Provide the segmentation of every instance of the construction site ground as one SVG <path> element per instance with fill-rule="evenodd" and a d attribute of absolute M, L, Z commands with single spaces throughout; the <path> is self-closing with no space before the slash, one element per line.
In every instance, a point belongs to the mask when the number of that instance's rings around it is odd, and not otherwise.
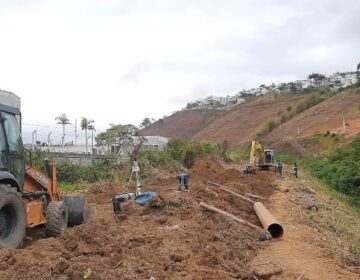
<path fill-rule="evenodd" d="M 265 171 L 252 175 L 241 174 L 242 166 L 237 164 L 223 164 L 212 161 L 202 160 L 197 162 L 190 172 L 190 192 L 176 192 L 177 182 L 174 177 L 148 180 L 145 185 L 145 190 L 158 192 L 158 196 L 145 206 L 140 206 L 131 201 L 125 203 L 123 214 L 113 214 L 111 198 L 114 194 L 125 191 L 124 186 L 109 183 L 93 184 L 84 192 L 94 209 L 93 219 L 90 223 L 70 228 L 59 238 L 45 238 L 44 228 L 40 227 L 29 230 L 22 249 L 0 249 L 0 279 L 171 279 L 352 279 L 360 279 L 360 261 L 351 249 L 357 241 L 360 224 L 359 216 L 349 210 L 330 196 L 318 186 L 302 176 L 297 180 L 290 172 L 290 167 L 285 166 L 284 178 L 280 179 L 274 171 Z M 265 197 L 261 201 L 282 224 L 285 232 L 280 239 L 264 240 L 260 232 L 200 207 L 199 201 L 209 204 L 261 226 L 249 203 L 206 183 L 209 180 L 225 185 L 234 191 L 243 194 L 250 193 Z"/>

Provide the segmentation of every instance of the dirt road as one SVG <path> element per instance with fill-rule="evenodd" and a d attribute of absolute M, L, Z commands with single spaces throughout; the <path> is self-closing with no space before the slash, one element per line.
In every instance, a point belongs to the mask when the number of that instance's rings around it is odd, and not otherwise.
<path fill-rule="evenodd" d="M 327 239 L 317 229 L 306 224 L 305 217 L 306 213 L 310 211 L 317 212 L 316 196 L 302 184 L 299 180 L 294 178 L 289 172 L 284 179 L 277 181 L 277 189 L 270 199 L 270 205 L 271 211 L 276 218 L 281 221 L 285 229 L 285 234 L 281 239 L 272 241 L 267 247 L 259 251 L 257 255 L 251 262 L 250 266 L 252 270 L 259 271 L 270 271 L 276 269 L 280 269 L 284 272 L 270 279 L 303 279 L 319 280 L 326 279 L 330 280 L 341 279 L 360 279 L 360 274 L 357 274 L 344 267 L 345 266 L 329 247 L 331 247 Z"/>

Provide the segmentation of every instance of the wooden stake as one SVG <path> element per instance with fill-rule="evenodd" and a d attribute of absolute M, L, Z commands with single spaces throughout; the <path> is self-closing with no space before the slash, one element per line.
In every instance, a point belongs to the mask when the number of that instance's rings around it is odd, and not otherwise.
<path fill-rule="evenodd" d="M 200 202 L 200 206 L 206 208 L 206 209 L 223 215 L 226 216 L 231 219 L 245 225 L 257 230 L 262 231 L 263 229 L 247 221 L 233 215 L 220 209 L 213 206 L 207 204 L 203 202 Z"/>
<path fill-rule="evenodd" d="M 263 199 L 267 199 L 265 197 L 257 195 L 250 193 L 246 193 L 247 196 L 254 198 Z"/>
<path fill-rule="evenodd" d="M 213 185 L 218 187 L 222 190 L 229 193 L 242 199 L 252 204 L 256 203 L 254 202 L 256 201 L 251 200 L 251 199 L 234 192 L 230 190 L 225 186 L 218 184 L 214 182 L 208 181 L 208 184 Z"/>

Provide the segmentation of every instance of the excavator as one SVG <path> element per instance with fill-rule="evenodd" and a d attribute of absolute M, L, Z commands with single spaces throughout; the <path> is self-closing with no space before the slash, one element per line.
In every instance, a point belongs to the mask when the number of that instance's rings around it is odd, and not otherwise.
<path fill-rule="evenodd" d="M 262 145 L 257 141 L 253 140 L 252 143 L 250 153 L 250 158 L 249 165 L 244 169 L 244 173 L 248 174 L 252 174 L 255 173 L 257 169 L 260 170 L 269 170 L 271 166 L 275 166 L 275 151 L 272 149 L 264 149 Z"/>
<path fill-rule="evenodd" d="M 45 159 L 45 171 L 39 170 L 32 166 L 32 152 L 24 148 L 21 135 L 21 121 L 20 98 L 11 92 L 0 90 L 0 210 L 0 248 L 21 248 L 26 232 L 26 228 L 32 228 L 44 224 L 46 236 L 60 236 L 66 229 L 69 226 L 81 224 L 89 221 L 91 211 L 87 204 L 84 196 L 78 196 L 62 195 L 60 191 L 56 175 L 56 167 L 54 163 L 49 160 Z M 30 163 L 25 163 L 25 158 L 27 152 Z"/>

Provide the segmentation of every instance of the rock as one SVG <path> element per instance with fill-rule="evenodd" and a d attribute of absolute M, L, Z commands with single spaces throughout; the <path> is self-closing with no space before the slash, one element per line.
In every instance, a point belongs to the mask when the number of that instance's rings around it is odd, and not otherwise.
<path fill-rule="evenodd" d="M 181 262 L 185 259 L 184 256 L 177 254 L 172 254 L 171 253 L 170 258 L 173 262 Z"/>
<path fill-rule="evenodd" d="M 264 241 L 271 240 L 271 238 L 272 238 L 270 233 L 268 231 L 264 230 L 260 233 L 260 234 L 258 238 L 260 241 Z"/>

